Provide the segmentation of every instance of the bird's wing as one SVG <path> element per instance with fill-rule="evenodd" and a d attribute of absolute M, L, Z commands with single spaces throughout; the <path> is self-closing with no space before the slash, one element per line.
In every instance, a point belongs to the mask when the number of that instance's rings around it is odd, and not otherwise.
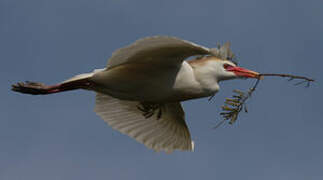
<path fill-rule="evenodd" d="M 192 42 L 173 37 L 163 36 L 152 36 L 154 37 L 149 37 L 138 40 L 132 44 L 126 47 L 119 49 L 113 53 L 107 64 L 107 69 L 112 68 L 119 65 L 127 63 L 139 63 L 148 62 L 156 65 L 165 63 L 167 65 L 176 65 L 180 63 L 187 58 L 191 56 L 200 55 L 210 54 L 212 53 L 209 48 L 204 47 L 196 44 Z"/>
<path fill-rule="evenodd" d="M 97 93 L 96 100 L 95 112 L 106 122 L 113 128 L 133 138 L 148 147 L 156 151 L 172 152 L 174 150 L 193 151 L 193 143 L 191 140 L 190 134 L 184 118 L 184 112 L 180 103 L 172 103 L 166 104 L 160 119 L 158 119 L 155 114 L 149 118 L 145 118 L 142 113 L 138 108 L 138 102 L 120 100 L 101 93 Z"/>

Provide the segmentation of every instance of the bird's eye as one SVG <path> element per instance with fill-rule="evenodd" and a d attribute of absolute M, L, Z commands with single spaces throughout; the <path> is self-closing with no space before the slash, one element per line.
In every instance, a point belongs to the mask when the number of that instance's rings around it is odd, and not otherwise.
<path fill-rule="evenodd" d="M 238 62 L 233 60 L 230 61 L 235 64 L 237 67 L 238 63 Z"/>
<path fill-rule="evenodd" d="M 234 66 L 231 65 L 229 64 L 223 64 L 223 68 L 226 69 L 228 69 Z"/>

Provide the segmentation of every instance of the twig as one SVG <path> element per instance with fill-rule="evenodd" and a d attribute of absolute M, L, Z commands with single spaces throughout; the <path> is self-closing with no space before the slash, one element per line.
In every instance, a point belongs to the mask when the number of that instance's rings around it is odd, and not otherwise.
<path fill-rule="evenodd" d="M 306 88 L 307 87 L 309 87 L 310 83 L 315 81 L 314 80 L 314 79 L 302 76 L 298 76 L 287 74 L 259 74 L 259 77 L 253 87 L 248 90 L 247 92 L 244 92 L 237 90 L 232 91 L 237 94 L 232 96 L 232 99 L 228 98 L 226 98 L 225 104 L 227 105 L 222 106 L 222 110 L 225 111 L 220 113 L 220 114 L 223 118 L 223 120 L 217 123 L 214 129 L 216 129 L 222 125 L 226 120 L 230 120 L 228 124 L 233 124 L 237 120 L 239 113 L 244 109 L 247 113 L 246 102 L 251 96 L 256 89 L 261 79 L 263 79 L 263 76 L 270 76 L 285 77 L 289 78 L 288 82 L 289 81 L 296 79 L 300 79 L 305 80 L 295 84 L 295 85 L 299 85 L 307 82 Z M 212 99 L 213 95 L 212 97 L 208 100 Z"/>
<path fill-rule="evenodd" d="M 227 98 L 225 102 L 226 105 L 224 106 L 222 106 L 222 110 L 226 111 L 219 114 L 224 118 L 222 121 L 218 122 L 214 128 L 215 129 L 216 129 L 222 125 L 226 120 L 230 120 L 228 124 L 232 124 L 237 120 L 238 116 L 238 115 L 244 108 L 246 113 L 247 111 L 246 106 L 245 104 L 248 98 L 249 99 L 250 98 L 253 92 L 254 92 L 260 81 L 260 79 L 257 79 L 257 80 L 253 87 L 249 89 L 247 93 L 237 90 L 232 91 L 237 94 L 232 96 L 233 98 L 231 99 Z M 226 106 L 229 105 L 232 107 L 230 107 Z"/>
<path fill-rule="evenodd" d="M 274 76 L 283 77 L 287 77 L 291 78 L 288 80 L 298 79 L 300 79 L 307 80 L 305 81 L 312 82 L 316 80 L 303 76 L 299 76 L 288 74 L 277 74 L 269 73 L 265 73 L 263 74 L 259 74 L 259 76 Z"/>

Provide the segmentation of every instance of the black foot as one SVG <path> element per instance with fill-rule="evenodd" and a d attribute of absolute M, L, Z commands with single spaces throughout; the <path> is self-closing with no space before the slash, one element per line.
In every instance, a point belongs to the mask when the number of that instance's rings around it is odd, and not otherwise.
<path fill-rule="evenodd" d="M 48 94 L 48 88 L 45 84 L 34 82 L 26 81 L 25 83 L 23 82 L 18 82 L 17 84 L 13 84 L 11 90 L 13 91 L 22 93 L 27 94 L 37 95 L 44 94 Z"/>

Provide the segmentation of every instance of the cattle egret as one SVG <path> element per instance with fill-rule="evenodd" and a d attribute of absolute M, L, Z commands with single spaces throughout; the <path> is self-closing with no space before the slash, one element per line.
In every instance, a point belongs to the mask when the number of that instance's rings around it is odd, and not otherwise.
<path fill-rule="evenodd" d="M 12 90 L 17 92 L 35 95 L 44 95 L 79 89 L 91 90 L 96 92 L 96 99 L 95 112 L 106 122 L 113 128 L 133 138 L 148 147 L 156 151 L 160 151 L 171 152 L 175 150 L 189 151 L 193 151 L 194 145 L 188 128 L 185 122 L 184 111 L 181 105 L 181 101 L 211 96 L 219 91 L 219 82 L 225 80 L 240 78 L 260 78 L 259 73 L 239 67 L 235 63 L 231 61 L 233 56 L 228 43 L 221 47 L 215 48 L 207 48 L 188 41 L 173 37 L 163 36 L 155 36 L 141 39 L 130 45 L 120 49 L 113 53 L 107 64 L 106 68 L 102 69 L 97 69 L 90 73 L 80 74 L 58 84 L 49 86 L 40 83 L 32 82 L 18 83 L 12 86 Z M 188 58 L 193 56 L 195 58 L 185 61 Z"/>

